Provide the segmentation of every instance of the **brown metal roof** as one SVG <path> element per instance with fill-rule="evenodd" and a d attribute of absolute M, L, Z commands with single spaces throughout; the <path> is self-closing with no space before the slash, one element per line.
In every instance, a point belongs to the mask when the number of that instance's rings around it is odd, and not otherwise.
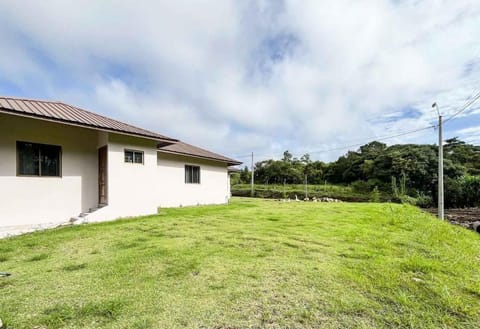
<path fill-rule="evenodd" d="M 60 102 L 16 98 L 10 97 L 0 97 L 0 112 L 15 114 L 30 117 L 69 124 L 88 127 L 96 129 L 103 130 L 144 137 L 159 140 L 176 142 L 177 140 L 112 119 Z"/>
<path fill-rule="evenodd" d="M 227 163 L 228 166 L 233 165 L 238 165 L 242 163 L 242 162 L 229 158 L 189 144 L 180 141 L 171 145 L 163 146 L 159 146 L 157 151 L 161 152 L 175 154 L 186 155 L 199 158 L 218 161 Z"/>

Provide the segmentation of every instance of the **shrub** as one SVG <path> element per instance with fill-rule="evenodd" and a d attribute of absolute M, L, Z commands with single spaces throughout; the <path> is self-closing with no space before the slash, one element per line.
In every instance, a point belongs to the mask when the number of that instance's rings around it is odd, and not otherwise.
<path fill-rule="evenodd" d="M 381 195 L 379 190 L 377 186 L 376 185 L 370 194 L 370 201 L 372 202 L 376 202 L 376 203 L 380 202 L 380 197 Z"/>
<path fill-rule="evenodd" d="M 480 205 L 480 176 L 464 176 L 462 179 L 462 190 L 464 194 L 464 202 L 466 206 L 471 207 Z"/>
<path fill-rule="evenodd" d="M 417 199 L 408 195 L 403 195 L 399 197 L 401 203 L 404 204 L 417 205 Z"/>
<path fill-rule="evenodd" d="M 359 180 L 352 183 L 351 184 L 353 191 L 361 193 L 368 193 L 373 190 L 372 189 L 369 184 L 368 182 Z"/>
<path fill-rule="evenodd" d="M 446 177 L 445 182 L 445 207 L 472 207 L 480 205 L 480 176 L 464 176 L 457 179 L 453 179 Z"/>
<path fill-rule="evenodd" d="M 369 179 L 367 182 L 371 191 L 377 187 L 379 191 L 388 192 L 390 191 L 390 184 L 388 183 L 386 183 L 378 179 L 374 178 L 375 179 Z"/>
<path fill-rule="evenodd" d="M 416 198 L 416 203 L 415 205 L 419 207 L 424 208 L 432 207 L 434 204 L 432 197 L 424 194 L 422 193 L 420 193 Z"/>

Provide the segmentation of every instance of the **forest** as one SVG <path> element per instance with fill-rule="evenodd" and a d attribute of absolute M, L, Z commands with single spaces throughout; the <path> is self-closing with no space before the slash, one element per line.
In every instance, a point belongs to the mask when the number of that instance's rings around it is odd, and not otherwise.
<path fill-rule="evenodd" d="M 281 160 L 264 160 L 255 164 L 254 179 L 256 184 L 276 185 L 283 184 L 307 184 L 311 185 L 332 184 L 351 187 L 354 192 L 370 195 L 375 199 L 380 196 L 386 200 L 410 203 L 425 207 L 435 206 L 437 198 L 438 164 L 438 146 L 422 144 L 400 144 L 388 146 L 378 141 L 374 141 L 360 147 L 357 151 L 350 151 L 333 162 L 312 161 L 308 153 L 299 158 L 293 157 L 289 151 L 285 151 Z M 451 208 L 480 206 L 480 146 L 471 145 L 456 138 L 446 140 L 444 147 L 445 206 Z M 232 177 L 232 188 L 237 184 L 246 184 L 250 182 L 251 173 L 247 166 Z"/>

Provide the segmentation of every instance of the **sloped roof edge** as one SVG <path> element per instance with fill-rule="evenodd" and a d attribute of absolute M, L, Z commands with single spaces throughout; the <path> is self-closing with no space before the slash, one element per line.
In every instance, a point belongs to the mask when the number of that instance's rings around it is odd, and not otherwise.
<path fill-rule="evenodd" d="M 5 113 L 12 114 L 39 119 L 101 130 L 116 132 L 122 134 L 133 135 L 156 140 L 177 142 L 178 140 L 118 121 L 68 104 L 56 101 L 49 101 L 10 97 L 0 97 L 0 111 Z"/>
<path fill-rule="evenodd" d="M 204 159 L 217 161 L 226 163 L 228 166 L 237 165 L 241 164 L 242 162 L 221 155 L 201 148 L 181 141 L 165 146 L 160 146 L 156 149 L 160 152 L 173 154 L 184 155 Z"/>

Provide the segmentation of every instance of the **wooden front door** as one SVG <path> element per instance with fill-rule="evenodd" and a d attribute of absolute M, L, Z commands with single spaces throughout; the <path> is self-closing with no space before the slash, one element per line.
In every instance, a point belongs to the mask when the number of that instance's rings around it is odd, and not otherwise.
<path fill-rule="evenodd" d="M 106 205 L 108 202 L 108 190 L 107 181 L 108 177 L 107 166 L 107 146 L 102 146 L 98 151 L 98 181 L 99 187 L 98 185 L 99 197 L 99 205 Z"/>

